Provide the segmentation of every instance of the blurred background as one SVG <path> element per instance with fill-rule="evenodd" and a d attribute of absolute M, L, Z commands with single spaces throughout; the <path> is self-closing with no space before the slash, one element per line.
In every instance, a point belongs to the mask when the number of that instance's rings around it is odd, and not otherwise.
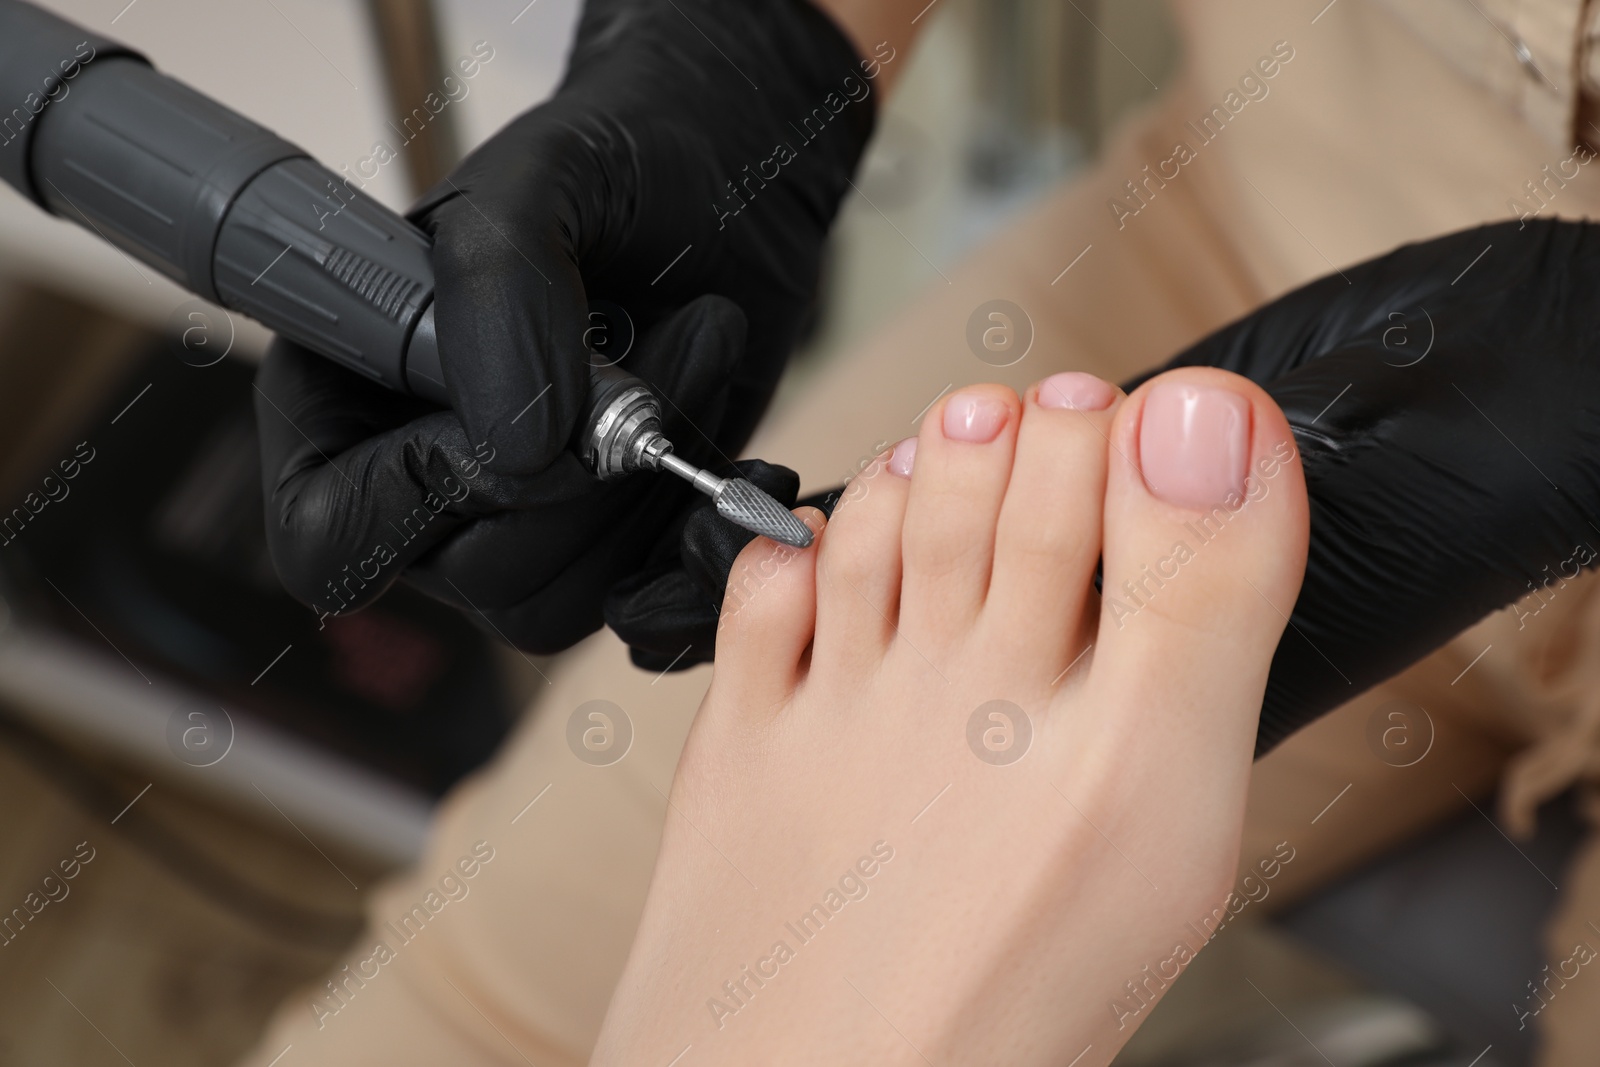
<path fill-rule="evenodd" d="M 404 590 L 325 628 L 277 588 L 264 545 L 250 378 L 267 336 L 256 325 L 203 304 L 77 227 L 46 216 L 0 187 L 0 504 L 7 515 L 66 461 L 78 472 L 21 527 L 0 534 L 0 902 L 21 902 L 74 847 L 93 853 L 66 906 L 48 909 L 0 954 L 0 1064 L 225 1064 L 250 1046 L 276 1002 L 324 968 L 355 936 L 364 893 L 419 852 L 434 803 L 451 784 L 488 758 L 519 715 L 536 715 L 543 662 L 505 648 L 456 614 Z M 1270 899 L 1200 957 L 1121 1057 L 1126 1064 L 1517 1064 L 1530 1053 L 1506 1006 L 1541 965 L 1536 934 L 1554 887 L 1484 875 L 1484 850 L 1502 847 L 1489 824 L 1468 821 L 1446 827 L 1308 900 Z M 841 215 L 826 270 L 825 315 L 785 386 L 791 391 L 1033 199 L 1093 159 L 1108 130 L 1148 99 L 1181 57 L 1160 0 L 940 0 Z M 501 124 L 549 94 L 559 79 L 579 0 L 132 0 L 54 0 L 45 6 L 143 50 L 160 67 L 301 145 L 334 169 L 355 162 L 478 41 L 494 49 L 477 78 L 366 190 L 398 210 Z M 1544 870 L 1558 870 L 1579 831 L 1558 803 L 1528 851 Z M 1468 961 L 1458 931 L 1484 932 Z M 1271 1003 L 1252 992 L 1246 974 L 1276 991 Z"/>

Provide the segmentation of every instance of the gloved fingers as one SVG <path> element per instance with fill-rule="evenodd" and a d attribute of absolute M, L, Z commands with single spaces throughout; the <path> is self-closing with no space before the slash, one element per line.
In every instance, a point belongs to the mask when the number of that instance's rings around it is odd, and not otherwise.
<path fill-rule="evenodd" d="M 688 517 L 679 540 L 679 558 L 685 571 L 719 606 L 734 560 L 757 535 L 729 521 L 712 506 L 699 506 Z M 786 507 L 795 508 L 799 485 L 798 475 L 788 468 L 758 460 L 748 460 L 737 464 L 738 473 L 766 492 Z"/>
<path fill-rule="evenodd" d="M 469 492 L 467 475 L 475 460 L 454 417 L 394 393 L 281 339 L 271 347 L 256 377 L 254 400 L 260 440 L 269 551 L 278 573 L 292 595 L 325 611 L 342 611 L 371 602 L 392 582 L 402 569 L 443 538 L 463 519 L 461 504 Z"/>
<path fill-rule="evenodd" d="M 516 643 L 536 648 L 574 640 L 595 626 L 600 598 L 618 578 L 677 554 L 680 516 L 693 491 L 660 474 L 601 488 L 570 451 L 590 390 L 590 296 L 623 306 L 642 339 L 623 366 L 660 392 L 668 434 L 684 457 L 711 468 L 737 453 L 767 402 L 814 301 L 825 235 L 871 131 L 877 104 L 874 80 L 896 54 L 885 45 L 862 57 L 830 18 L 807 3 L 730 5 L 720 0 L 599 0 L 584 6 L 565 79 L 554 97 L 506 125 L 420 201 L 410 216 L 434 239 L 434 323 L 461 456 L 471 467 L 468 497 L 456 504 L 457 527 L 417 558 L 413 579 L 433 594 L 493 617 Z M 290 444 L 274 443 L 268 478 L 283 501 L 273 512 L 292 526 L 296 501 L 275 467 L 325 468 L 373 436 L 398 431 L 421 411 L 350 426 L 327 456 L 290 456 Z M 416 476 L 420 441 L 399 431 L 362 453 L 362 463 Z M 345 531 L 330 514 L 321 519 L 334 558 L 380 514 L 358 509 Z M 708 292 L 726 297 L 696 308 L 684 304 Z M 744 69 L 760 70 L 759 92 Z M 448 436 L 441 422 L 429 447 Z"/>
<path fill-rule="evenodd" d="M 1287 294 L 1207 336 L 1172 359 L 1123 383 L 1129 392 L 1148 379 L 1175 366 L 1213 366 L 1232 371 L 1265 385 L 1304 363 L 1360 342 L 1367 344 L 1384 363 L 1399 367 L 1426 356 L 1439 314 L 1450 318 L 1450 309 L 1476 304 L 1527 274 L 1540 260 L 1536 250 L 1546 223 L 1506 223 L 1484 226 L 1400 247 L 1384 255 L 1331 273 Z"/>
<path fill-rule="evenodd" d="M 551 648 L 558 635 L 576 640 L 601 625 L 601 598 L 591 594 L 587 606 L 576 603 L 573 581 L 599 582 L 586 588 L 603 589 L 669 551 L 675 560 L 681 514 L 691 499 L 704 500 L 691 487 L 667 473 L 638 473 L 606 486 L 585 472 L 590 491 L 581 500 L 486 514 L 463 526 L 417 563 L 411 578 L 423 591 L 473 612 L 482 610 L 505 625 L 507 637 L 523 648 Z M 731 372 L 742 354 L 745 318 L 736 305 L 722 297 L 705 296 L 679 310 L 643 337 L 622 366 L 647 380 L 663 400 L 665 430 L 686 458 L 714 469 L 721 467 L 714 442 Z M 495 471 L 496 463 L 485 462 L 484 472 Z M 578 462 L 568 452 L 559 462 Z"/>
<path fill-rule="evenodd" d="M 621 576 L 637 571 L 660 539 L 675 539 L 679 524 L 675 519 L 695 491 L 670 476 L 640 475 L 636 484 L 620 483 L 606 487 L 598 501 L 498 514 L 467 523 L 409 570 L 406 580 L 429 595 L 455 605 L 522 650 L 550 653 L 569 646 L 603 625 L 600 594 Z"/>
<path fill-rule="evenodd" d="M 541 654 L 557 652 L 588 636 L 602 625 L 600 598 L 593 593 L 608 582 L 617 557 L 630 551 L 629 539 L 639 537 L 638 525 L 594 509 L 563 509 L 573 513 L 555 516 L 528 511 L 507 513 L 469 523 L 430 557 L 406 573 L 407 582 L 429 595 L 458 607 L 478 624 L 520 649 Z M 548 539 L 553 534 L 570 536 L 571 540 L 552 546 Z"/>
<path fill-rule="evenodd" d="M 595 495 L 577 503 L 499 512 L 466 522 L 431 554 L 417 562 L 408 575 L 410 582 L 430 595 L 468 610 L 501 610 L 523 602 L 552 584 L 573 561 L 590 553 L 615 529 L 628 528 L 639 534 L 629 515 L 639 504 L 624 487 L 614 485 L 598 489 Z"/>
<path fill-rule="evenodd" d="M 261 410 L 279 415 L 274 419 L 259 419 L 265 460 L 272 471 L 292 456 L 314 463 L 320 454 L 333 456 L 373 436 L 437 411 L 435 406 L 402 393 L 398 393 L 280 337 L 269 346 L 254 383 L 256 406 Z"/>
<path fill-rule="evenodd" d="M 594 595 L 594 589 L 606 587 L 616 576 L 615 558 L 631 551 L 639 530 L 627 524 L 615 524 L 600 531 L 590 549 L 574 559 L 539 590 L 515 605 L 481 611 L 481 621 L 518 647 L 536 653 L 552 653 L 568 647 L 599 629 L 604 623 L 602 601 Z"/>
<path fill-rule="evenodd" d="M 1600 361 L 1594 357 L 1594 293 L 1600 290 L 1600 226 L 1550 221 L 1496 225 L 1408 247 L 1357 267 L 1305 287 L 1190 349 L 1173 362 L 1216 364 L 1255 377 L 1279 374 L 1266 385 L 1294 429 L 1312 508 L 1310 550 L 1304 585 L 1269 675 L 1257 748 L 1263 753 L 1305 723 L 1413 663 L 1494 610 L 1571 579 L 1600 556 Z M 1271 477 L 1261 477 L 1253 492 L 1271 492 Z"/>
<path fill-rule="evenodd" d="M 685 669 L 714 659 L 721 594 L 714 601 L 707 593 L 706 587 L 680 568 L 615 587 L 606 600 L 605 621 L 630 646 L 630 659 L 638 668 L 659 672 Z"/>
<path fill-rule="evenodd" d="M 730 522 L 707 503 L 696 506 L 681 523 L 682 535 L 661 544 L 673 551 L 651 567 L 614 584 L 605 602 L 605 621 L 631 648 L 635 664 L 662 671 L 670 660 L 678 670 L 709 660 L 714 656 L 716 628 L 729 574 L 736 556 L 756 536 Z M 788 468 L 758 460 L 742 460 L 731 470 L 717 473 L 742 475 L 791 509 L 797 505 L 799 476 Z M 838 499 L 836 492 L 806 501 L 816 506 Z"/>
<path fill-rule="evenodd" d="M 568 211 L 559 192 L 535 172 L 524 176 L 529 184 L 514 198 L 480 190 L 465 177 L 445 195 L 430 198 L 428 214 L 415 220 L 433 236 L 434 311 L 441 366 L 451 403 L 474 447 L 494 453 L 497 472 L 508 477 L 529 477 L 543 472 L 568 446 L 590 385 L 587 348 L 588 308 Z"/>
<path fill-rule="evenodd" d="M 710 658 L 725 572 L 713 595 L 702 591 L 693 598 L 693 616 L 634 620 L 648 611 L 649 598 L 660 592 L 655 581 L 691 581 L 676 560 L 685 521 L 715 508 L 676 479 L 658 478 L 643 493 L 611 493 L 605 508 L 510 512 L 469 522 L 408 572 L 407 581 L 430 595 L 455 605 L 512 643 L 528 651 L 549 652 L 570 646 L 610 620 L 626 638 L 637 629 L 670 646 L 672 657 L 685 652 L 682 634 L 690 644 L 704 638 L 704 649 L 683 656 L 684 668 Z M 743 476 L 792 506 L 799 481 L 793 470 L 747 459 L 718 472 L 725 476 Z M 609 587 L 615 590 L 603 607 L 591 590 Z M 675 597 L 663 607 L 670 612 L 685 602 Z M 741 547 L 753 535 L 739 529 Z M 654 561 L 640 558 L 643 552 L 654 552 Z M 536 553 L 529 545 L 548 546 Z"/>
<path fill-rule="evenodd" d="M 1560 585 L 1597 561 L 1600 515 L 1600 368 L 1591 356 L 1572 361 L 1534 337 L 1520 351 L 1498 337 L 1488 343 L 1443 341 L 1429 358 L 1410 366 L 1384 365 L 1365 345 L 1325 354 L 1267 387 L 1294 427 L 1311 507 L 1310 551 L 1302 590 L 1269 675 L 1257 746 L 1264 753 L 1300 726 L 1419 660 L 1486 615 L 1538 590 Z"/>

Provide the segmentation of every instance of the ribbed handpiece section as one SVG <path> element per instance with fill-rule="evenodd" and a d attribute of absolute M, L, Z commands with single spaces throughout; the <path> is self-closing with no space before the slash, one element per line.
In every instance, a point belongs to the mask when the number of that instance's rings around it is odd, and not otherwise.
<path fill-rule="evenodd" d="M 144 60 L 32 5 L 0 0 L 0 86 L 18 92 L 38 81 L 31 106 L 0 120 L 0 177 L 63 218 L 72 219 L 185 287 L 392 388 L 442 400 L 445 392 L 429 311 L 433 289 L 428 239 L 419 230 L 276 135 L 150 67 Z"/>
<path fill-rule="evenodd" d="M 309 158 L 281 161 L 261 173 L 244 188 L 224 221 L 215 249 L 214 284 L 224 304 L 253 316 L 276 331 L 390 387 L 407 392 L 403 360 L 410 335 L 432 298 L 433 285 L 428 240 L 418 229 Z"/>
<path fill-rule="evenodd" d="M 402 319 L 408 308 L 416 303 L 422 283 L 365 258 L 350 250 L 341 248 L 333 251 L 322 264 L 326 270 L 376 309 L 379 313 L 396 320 Z"/>
<path fill-rule="evenodd" d="M 741 478 L 730 478 L 716 495 L 715 505 L 719 513 L 741 527 L 784 544 L 799 548 L 808 547 L 814 539 L 810 529 L 779 502 L 749 481 Z"/>

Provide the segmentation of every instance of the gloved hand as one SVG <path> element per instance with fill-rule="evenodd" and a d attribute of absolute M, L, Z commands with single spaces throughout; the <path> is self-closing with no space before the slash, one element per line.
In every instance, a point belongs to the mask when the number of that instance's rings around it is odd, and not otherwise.
<path fill-rule="evenodd" d="M 424 590 L 483 616 L 511 642 L 529 650 L 557 651 L 598 628 L 606 588 L 647 560 L 673 516 L 694 494 L 675 479 L 643 474 L 603 488 L 568 450 L 589 385 L 590 301 L 619 305 L 638 338 L 621 365 L 665 394 L 672 439 L 687 459 L 716 467 L 738 452 L 761 415 L 812 308 L 824 238 L 874 123 L 872 82 L 882 62 L 864 63 L 833 23 L 805 0 L 588 0 L 559 92 L 497 133 L 421 201 L 411 217 L 432 236 L 439 351 L 453 413 L 435 413 L 280 345 L 262 368 L 258 398 L 272 555 L 285 587 L 320 610 L 350 610 L 374 599 L 407 567 Z M 399 532 L 430 495 L 445 502 L 419 536 Z M 608 359 L 623 356 L 625 323 L 613 314 Z M 720 305 L 684 306 L 708 292 L 724 298 Z"/>
<path fill-rule="evenodd" d="M 538 652 L 562 649 L 600 626 L 601 600 L 618 573 L 638 567 L 662 537 L 675 538 L 692 489 L 673 477 L 639 475 L 605 485 L 566 458 L 535 479 L 500 471 L 493 448 L 473 446 L 456 415 L 390 390 L 281 339 L 269 351 L 256 380 L 256 414 L 264 467 L 268 543 L 276 568 L 291 590 L 321 615 L 341 615 L 370 602 L 404 570 L 413 585 L 459 606 L 521 647 Z M 710 295 L 693 302 L 644 336 L 627 362 L 663 396 L 665 430 L 691 462 L 715 468 L 727 465 L 682 413 L 692 411 L 699 427 L 717 433 L 729 377 L 744 353 L 744 315 L 727 299 Z"/>
<path fill-rule="evenodd" d="M 1262 754 L 1301 726 L 1417 661 L 1490 612 L 1600 561 L 1600 225 L 1546 221 L 1489 226 L 1406 247 L 1299 289 L 1194 345 L 1166 366 L 1214 365 L 1259 381 L 1285 411 L 1301 451 L 1311 508 L 1310 550 L 1305 581 L 1269 674 L 1256 747 Z M 608 622 L 636 648 L 711 647 L 717 618 L 691 596 L 671 611 L 659 603 L 665 577 L 651 590 L 620 589 L 607 607 Z M 688 520 L 681 555 L 702 589 L 719 586 L 747 537 L 730 536 L 711 512 Z M 634 609 L 649 594 L 658 600 L 648 616 Z"/>

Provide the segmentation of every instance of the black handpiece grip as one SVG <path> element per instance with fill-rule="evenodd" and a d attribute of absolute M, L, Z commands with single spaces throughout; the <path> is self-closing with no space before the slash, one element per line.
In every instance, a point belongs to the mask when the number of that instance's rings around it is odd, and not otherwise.
<path fill-rule="evenodd" d="M 142 57 L 20 0 L 0 2 L 0 163 L 0 177 L 49 211 L 78 222 L 195 293 L 256 319 L 273 330 L 393 389 L 447 403 L 432 322 L 433 281 L 427 235 L 289 143 L 153 68 Z"/>

